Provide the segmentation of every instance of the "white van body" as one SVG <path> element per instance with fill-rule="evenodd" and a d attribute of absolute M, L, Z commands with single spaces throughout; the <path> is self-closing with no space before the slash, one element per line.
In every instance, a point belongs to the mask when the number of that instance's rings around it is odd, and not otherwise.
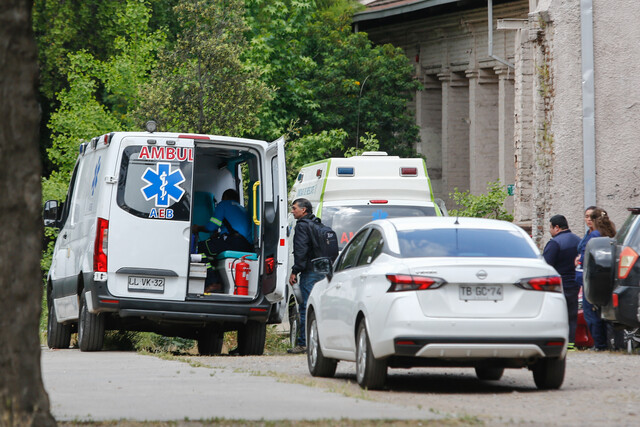
<path fill-rule="evenodd" d="M 272 304 L 282 299 L 285 289 L 288 251 L 287 232 L 286 179 L 283 139 L 270 142 L 222 136 L 140 132 L 117 132 L 94 138 L 81 146 L 65 202 L 61 207 L 53 200 L 45 204 L 45 225 L 60 227 L 47 280 L 49 311 L 49 347 L 68 348 L 70 333 L 78 328 L 80 350 L 100 350 L 105 329 L 143 330 L 196 339 L 201 353 L 212 354 L 221 351 L 223 332 L 230 330 L 239 330 L 239 351 L 243 354 L 261 354 L 264 346 L 264 335 Z M 210 263 L 220 269 L 224 288 L 222 293 L 204 293 L 207 262 L 195 253 L 196 236 L 191 233 L 191 225 L 211 217 L 214 210 L 213 200 L 220 200 L 223 191 L 234 188 L 252 217 L 253 253 L 227 253 Z M 234 285 L 235 272 L 221 271 L 235 266 L 243 255 L 250 269 L 248 295 L 238 295 Z"/>
<path fill-rule="evenodd" d="M 289 204 L 300 198 L 306 198 L 311 202 L 315 215 L 336 232 L 340 251 L 344 247 L 361 227 L 372 220 L 404 216 L 439 216 L 446 215 L 446 210 L 441 200 L 434 198 L 431 184 L 424 159 L 420 158 L 401 158 L 397 156 L 389 156 L 384 152 L 366 152 L 361 155 L 345 158 L 331 158 L 308 164 L 302 167 L 289 194 Z M 293 340 L 299 326 L 294 324 L 297 313 L 297 305 L 290 285 L 287 291 L 287 302 L 289 322 Z M 289 244 L 292 249 L 295 220 L 291 214 L 288 218 L 289 230 Z M 289 265 L 293 265 L 293 256 L 290 254 Z M 281 313 L 284 317 L 284 307 L 280 307 Z"/>

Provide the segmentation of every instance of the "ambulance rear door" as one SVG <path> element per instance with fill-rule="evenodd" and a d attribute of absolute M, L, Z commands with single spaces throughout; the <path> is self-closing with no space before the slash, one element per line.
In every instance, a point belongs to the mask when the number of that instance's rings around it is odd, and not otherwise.
<path fill-rule="evenodd" d="M 281 300 L 285 292 L 288 270 L 287 214 L 288 214 L 285 157 L 284 147 L 285 141 L 283 137 L 268 145 L 266 153 L 266 170 L 263 176 L 266 182 L 264 194 L 265 206 L 271 204 L 270 209 L 265 209 L 264 221 L 265 232 L 264 251 L 267 256 L 271 251 L 275 257 L 274 262 L 276 277 L 276 284 L 269 289 L 265 289 L 265 296 L 269 301 L 274 302 Z"/>
<path fill-rule="evenodd" d="M 113 192 L 108 228 L 108 289 L 114 296 L 123 297 L 168 300 L 184 300 L 186 296 L 190 237 L 190 224 L 194 151 L 193 138 L 181 138 L 168 135 L 155 134 L 148 136 L 125 136 L 122 141 L 114 178 L 117 182 L 117 191 Z"/>

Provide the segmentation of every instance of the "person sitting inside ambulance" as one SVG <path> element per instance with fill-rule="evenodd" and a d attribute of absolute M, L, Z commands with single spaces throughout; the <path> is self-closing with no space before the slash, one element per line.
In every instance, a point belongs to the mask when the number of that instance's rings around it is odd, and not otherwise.
<path fill-rule="evenodd" d="M 222 200 L 216 205 L 214 214 L 206 225 L 192 224 L 192 233 L 207 232 L 213 234 L 210 238 L 198 244 L 198 253 L 205 254 L 209 262 L 209 267 L 206 281 L 205 293 L 221 291 L 220 279 L 213 269 L 212 263 L 215 263 L 215 258 L 217 254 L 228 250 L 244 252 L 253 252 L 251 241 L 251 220 L 248 212 L 239 202 L 239 194 L 233 189 L 228 189 L 223 193 Z"/>

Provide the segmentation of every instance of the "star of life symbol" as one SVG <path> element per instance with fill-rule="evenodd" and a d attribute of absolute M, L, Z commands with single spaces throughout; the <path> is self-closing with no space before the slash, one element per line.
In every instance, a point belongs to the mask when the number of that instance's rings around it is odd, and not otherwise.
<path fill-rule="evenodd" d="M 171 200 L 178 202 L 186 191 L 178 185 L 185 181 L 184 175 L 179 168 L 173 171 L 170 163 L 164 163 L 158 162 L 155 169 L 148 167 L 141 178 L 149 184 L 141 189 L 144 196 L 147 201 L 155 197 L 155 205 L 158 207 L 167 207 L 172 203 Z"/>

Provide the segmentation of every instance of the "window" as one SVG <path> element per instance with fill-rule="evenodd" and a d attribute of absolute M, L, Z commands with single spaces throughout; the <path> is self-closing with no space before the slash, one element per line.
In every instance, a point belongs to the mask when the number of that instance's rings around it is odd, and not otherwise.
<path fill-rule="evenodd" d="M 516 231 L 479 229 L 459 229 L 426 229 L 398 231 L 401 256 L 409 258 L 414 257 L 493 257 L 516 258 L 536 258 L 537 254 L 526 239 Z"/>
<path fill-rule="evenodd" d="M 365 206 L 358 206 L 324 207 L 322 210 L 322 219 L 323 223 L 329 226 L 337 233 L 339 248 L 341 251 L 358 230 L 367 223 L 373 220 L 400 217 L 432 216 L 436 216 L 435 207 L 423 206 L 374 205 L 367 205 Z"/>
<path fill-rule="evenodd" d="M 190 217 L 191 183 L 192 178 L 193 162 L 184 152 L 180 152 L 180 157 L 186 160 L 164 160 L 140 159 L 139 156 L 142 146 L 130 146 L 125 148 L 123 152 L 118 181 L 117 202 L 120 207 L 131 214 L 142 218 L 185 221 L 189 221 Z M 190 150 L 190 148 L 176 148 L 176 150 Z"/>
<path fill-rule="evenodd" d="M 378 256 L 382 251 L 384 244 L 384 242 L 382 234 L 379 230 L 374 228 L 369 235 L 364 246 L 361 254 L 357 264 L 358 266 L 371 264 Z"/>
<path fill-rule="evenodd" d="M 356 262 L 359 254 L 364 242 L 364 238 L 365 238 L 369 230 L 365 229 L 356 235 L 352 241 L 345 249 L 341 257 L 337 267 L 335 271 L 340 271 L 348 269 L 356 266 Z"/>

